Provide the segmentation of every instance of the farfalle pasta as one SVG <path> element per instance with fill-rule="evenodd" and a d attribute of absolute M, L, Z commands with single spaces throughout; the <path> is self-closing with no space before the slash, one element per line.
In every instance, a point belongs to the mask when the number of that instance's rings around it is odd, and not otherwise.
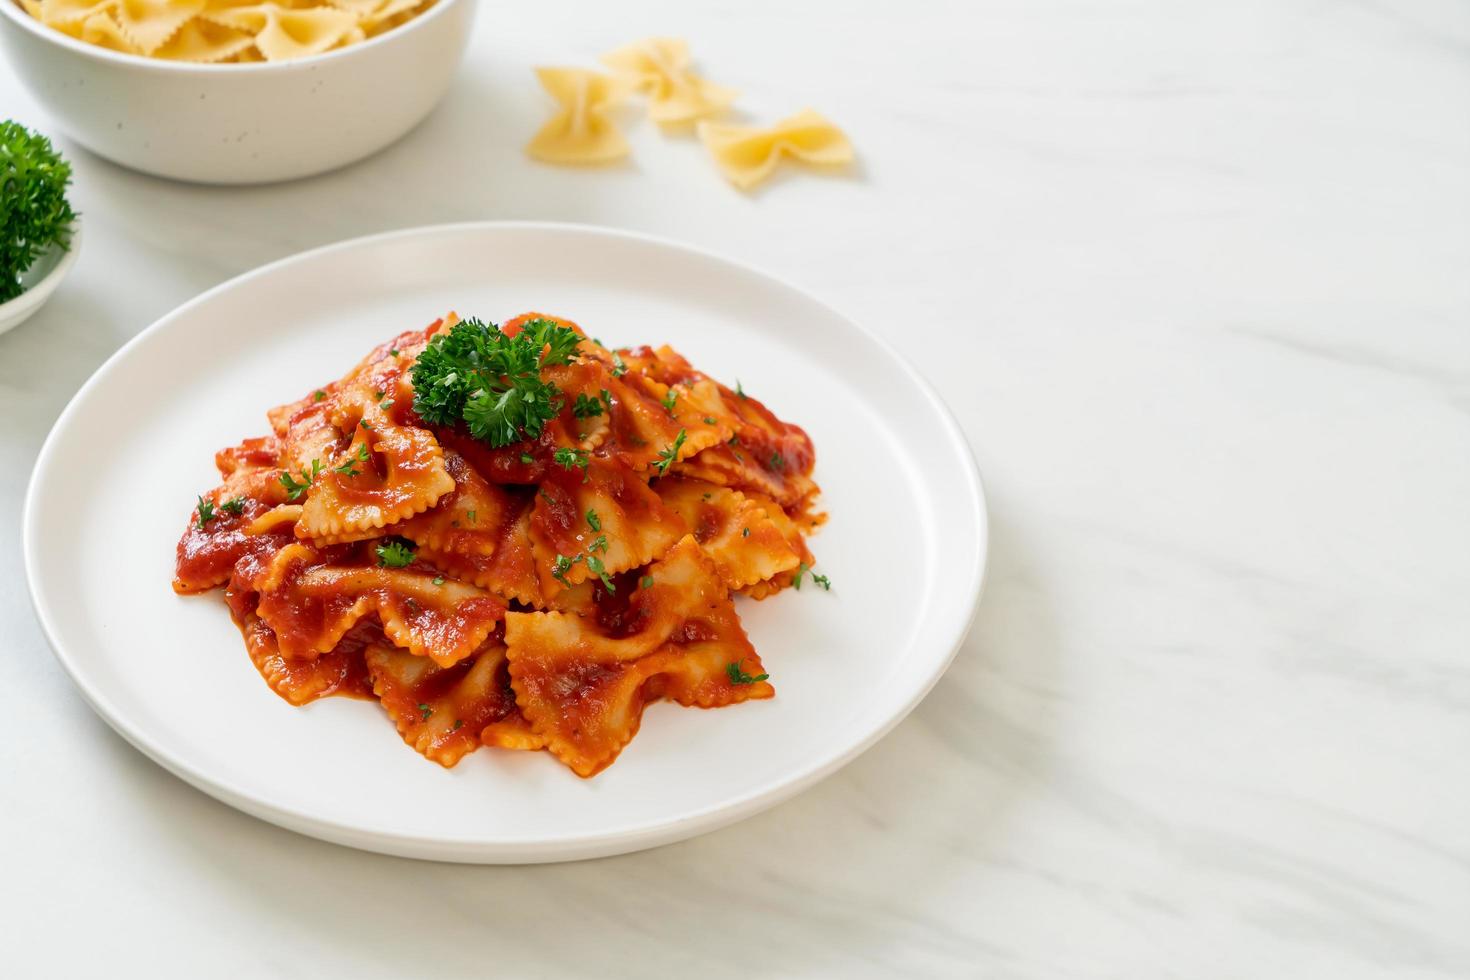
<path fill-rule="evenodd" d="M 846 165 L 854 158 L 853 147 L 840 129 L 813 110 L 807 109 L 770 127 L 748 126 L 702 121 L 698 128 L 700 137 L 721 171 L 731 182 L 742 189 L 753 187 L 770 176 L 785 157 L 806 163 L 832 167 Z"/>
<path fill-rule="evenodd" d="M 557 110 L 526 146 L 526 153 L 545 162 L 560 164 L 594 164 L 607 162 L 627 156 L 629 146 L 611 118 L 611 111 L 626 95 L 631 86 L 612 77 L 578 68 L 537 68 L 536 73 L 543 87 L 557 103 Z"/>
<path fill-rule="evenodd" d="M 432 6 L 435 0 L 271 0 L 255 3 L 244 0 L 19 0 L 20 5 L 35 19 L 80 40 L 121 53 L 154 58 L 210 64 L 295 60 L 354 44 L 398 26 Z"/>
<path fill-rule="evenodd" d="M 270 434 L 245 439 L 215 454 L 220 486 L 200 496 L 176 550 L 175 591 L 187 595 L 221 588 L 252 662 L 272 692 L 297 707 L 331 695 L 376 700 L 406 745 L 445 768 L 481 747 L 547 752 L 581 777 L 592 777 L 618 759 L 655 701 L 707 709 L 775 696 L 766 669 L 741 624 L 736 602 L 763 598 L 807 581 L 828 589 L 804 540 L 818 525 L 812 440 L 742 390 L 723 387 L 668 347 L 607 348 L 564 319 L 532 313 L 496 326 L 449 316 L 377 346 L 347 374 L 267 412 Z"/>
<path fill-rule="evenodd" d="M 687 43 L 679 38 L 650 38 L 624 47 L 603 56 L 602 62 L 615 72 L 631 81 L 636 90 L 647 95 L 649 117 L 659 123 L 684 123 L 722 112 L 734 102 L 739 93 L 735 90 L 711 83 L 693 72 Z"/>

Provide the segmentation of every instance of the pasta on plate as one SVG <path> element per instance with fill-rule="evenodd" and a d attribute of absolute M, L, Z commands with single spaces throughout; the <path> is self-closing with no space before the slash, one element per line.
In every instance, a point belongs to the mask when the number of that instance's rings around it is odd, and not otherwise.
<path fill-rule="evenodd" d="M 657 700 L 706 709 L 775 696 L 764 665 L 741 625 L 735 598 L 764 599 L 806 580 L 828 589 L 804 540 L 818 527 L 813 443 L 801 428 L 780 419 L 755 398 L 716 382 L 668 347 L 607 348 L 566 319 L 527 313 L 499 327 L 450 315 L 378 346 L 345 376 L 267 413 L 272 431 L 216 453 L 221 484 L 200 497 L 177 547 L 174 590 L 189 595 L 221 588 L 254 665 L 273 692 L 297 707 L 331 694 L 377 700 L 408 746 L 447 768 L 481 746 L 546 752 L 585 778 L 611 765 L 639 729 L 644 708 Z"/>

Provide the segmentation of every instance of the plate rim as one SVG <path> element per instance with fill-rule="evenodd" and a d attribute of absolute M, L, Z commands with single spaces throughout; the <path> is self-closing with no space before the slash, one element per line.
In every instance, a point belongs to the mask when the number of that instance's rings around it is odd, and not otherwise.
<path fill-rule="evenodd" d="M 949 669 L 974 624 L 986 582 L 990 546 L 987 495 L 974 453 L 951 409 L 925 377 L 883 337 L 814 294 L 757 265 L 672 238 L 610 226 L 557 221 L 485 220 L 422 225 L 359 236 L 303 250 L 246 270 L 203 291 L 163 314 L 119 347 L 80 386 L 54 421 L 32 465 L 22 508 L 22 551 L 28 598 L 50 650 L 90 708 L 133 747 L 187 784 L 234 808 L 288 830 L 328 842 L 399 857 L 478 864 L 523 864 L 577 860 L 619 854 L 672 843 L 725 827 L 787 800 L 848 765 L 889 733 L 917 707 Z M 948 631 L 946 653 L 931 674 L 890 717 L 847 746 L 771 783 L 696 811 L 652 821 L 643 825 L 536 842 L 495 842 L 410 836 L 364 828 L 264 801 L 182 761 L 154 741 L 100 691 L 85 680 L 57 637 L 59 632 L 39 587 L 38 487 L 66 427 L 86 397 L 135 348 L 172 321 L 224 293 L 283 268 L 333 253 L 374 247 L 394 240 L 479 231 L 487 232 L 548 231 L 634 242 L 694 255 L 771 282 L 816 305 L 874 343 L 915 386 L 943 423 L 945 440 L 960 461 L 977 544 L 964 585 L 967 603 Z"/>

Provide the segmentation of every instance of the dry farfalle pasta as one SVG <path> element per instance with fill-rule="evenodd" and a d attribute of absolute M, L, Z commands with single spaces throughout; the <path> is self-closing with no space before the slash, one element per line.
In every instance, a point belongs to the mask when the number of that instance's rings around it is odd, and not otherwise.
<path fill-rule="evenodd" d="M 785 156 L 811 164 L 835 166 L 850 163 L 854 156 L 852 146 L 842 131 L 813 110 L 807 109 L 771 127 L 742 126 L 704 121 L 699 124 L 699 134 L 724 175 L 739 188 L 747 189 L 767 178 Z"/>
<path fill-rule="evenodd" d="M 610 117 L 609 110 L 626 96 L 629 86 L 623 81 L 588 70 L 572 68 L 537 68 L 536 72 L 544 88 L 558 103 L 558 110 L 525 148 L 530 155 L 545 162 L 563 164 L 602 163 L 620 158 L 628 154 L 628 145 Z"/>
<path fill-rule="evenodd" d="M 844 132 L 810 108 L 769 128 L 715 122 L 709 118 L 726 112 L 738 96 L 735 90 L 714 84 L 694 73 L 687 43 L 681 39 L 655 37 L 636 42 L 603 56 L 602 62 L 615 72 L 613 78 L 580 69 L 536 69 L 542 83 L 558 102 L 558 111 L 526 147 L 530 155 L 545 162 L 564 164 L 599 163 L 621 158 L 630 151 L 607 111 L 631 91 L 647 95 L 649 117 L 660 124 L 698 123 L 698 133 L 724 175 L 739 188 L 746 191 L 771 175 L 785 156 L 813 165 L 836 167 L 852 162 L 854 151 Z"/>
<path fill-rule="evenodd" d="M 85 42 L 126 54 L 199 63 L 229 63 L 290 60 L 318 54 L 362 41 L 399 25 L 431 7 L 436 0 L 269 0 L 257 3 L 246 0 L 19 0 L 20 5 L 38 21 Z"/>
<path fill-rule="evenodd" d="M 735 90 L 714 84 L 692 72 L 687 42 L 680 39 L 666 38 L 651 38 L 624 47 L 605 55 L 601 60 L 612 70 L 631 81 L 637 91 L 647 94 L 649 101 L 649 117 L 658 123 L 683 123 L 722 112 L 734 102 L 738 94 Z"/>

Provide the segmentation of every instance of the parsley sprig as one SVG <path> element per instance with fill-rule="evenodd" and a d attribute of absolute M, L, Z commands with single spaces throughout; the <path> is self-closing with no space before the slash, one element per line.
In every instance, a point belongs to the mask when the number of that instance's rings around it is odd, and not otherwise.
<path fill-rule="evenodd" d="M 196 527 L 200 530 L 204 530 L 209 522 L 215 518 L 215 504 L 201 495 L 198 498 L 197 512 L 198 512 Z"/>
<path fill-rule="evenodd" d="M 45 137 L 9 120 L 0 122 L 0 303 L 15 298 L 22 293 L 21 277 L 53 244 L 68 249 L 75 214 L 67 200 L 66 191 L 71 179 L 71 168 Z"/>
<path fill-rule="evenodd" d="M 658 454 L 655 464 L 660 476 L 664 475 L 672 464 L 677 460 L 679 451 L 686 439 L 686 430 L 681 428 L 672 444 Z"/>
<path fill-rule="evenodd" d="M 801 589 L 803 578 L 809 573 L 814 584 L 826 591 L 831 591 L 831 582 L 829 577 L 812 571 L 809 565 L 803 562 L 799 566 L 798 570 L 793 582 L 794 586 L 797 590 Z"/>
<path fill-rule="evenodd" d="M 358 464 L 368 462 L 370 455 L 366 443 L 359 443 L 356 452 L 349 455 L 343 463 L 335 467 L 335 471 L 348 477 L 354 477 L 360 474 Z"/>
<path fill-rule="evenodd" d="M 288 471 L 282 471 L 279 480 L 287 492 L 287 500 L 296 501 L 310 488 L 321 471 L 322 467 L 319 459 L 312 459 L 309 469 L 304 466 L 300 472 L 300 481 L 294 479 Z"/>
<path fill-rule="evenodd" d="M 414 561 L 416 556 L 414 548 L 406 542 L 395 539 L 379 545 L 374 548 L 380 567 L 399 568 L 406 567 Z"/>
<path fill-rule="evenodd" d="M 578 418 L 585 418 L 601 416 L 604 410 L 602 400 L 595 396 L 590 398 L 584 393 L 578 393 L 573 406 L 573 415 Z"/>
<path fill-rule="evenodd" d="M 463 420 L 472 435 L 496 448 L 540 435 L 546 422 L 555 416 L 561 405 L 559 388 L 541 378 L 542 368 L 569 363 L 582 338 L 574 331 L 543 317 L 526 322 L 513 337 L 495 326 L 473 318 L 459 322 L 448 333 L 436 336 L 418 357 L 412 369 L 415 412 L 429 422 L 447 426 Z"/>
<path fill-rule="evenodd" d="M 741 685 L 748 685 L 767 680 L 770 674 L 764 672 L 758 675 L 751 675 L 744 672 L 739 661 L 727 663 L 726 670 L 727 676 L 732 684 Z"/>

